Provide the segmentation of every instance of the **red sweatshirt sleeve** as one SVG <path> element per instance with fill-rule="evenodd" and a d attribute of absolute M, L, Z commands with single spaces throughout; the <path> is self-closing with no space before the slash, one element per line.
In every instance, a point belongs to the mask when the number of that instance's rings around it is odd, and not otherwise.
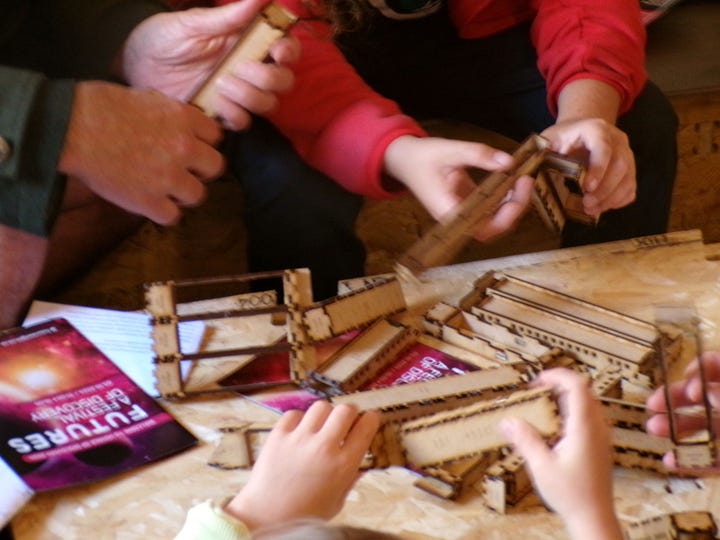
<path fill-rule="evenodd" d="M 620 113 L 627 111 L 646 83 L 647 75 L 644 67 L 645 29 L 642 23 L 637 0 L 577 0 L 570 2 L 563 0 L 534 0 L 538 11 L 532 29 L 532 37 L 538 52 L 539 59 L 538 66 L 548 84 L 548 102 L 551 110 L 556 113 L 559 94 L 563 87 L 574 80 L 592 78 L 612 85 L 619 93 L 622 99 Z"/>
<path fill-rule="evenodd" d="M 300 60 L 291 66 L 295 75 L 294 89 L 279 96 L 279 106 L 268 118 L 287 137 L 301 156 L 312 166 L 330 177 L 350 191 L 374 198 L 387 198 L 396 194 L 385 189 L 382 182 L 384 157 L 387 146 L 396 138 L 403 135 L 425 136 L 426 132 L 411 118 L 403 114 L 396 103 L 379 95 L 366 84 L 347 61 L 333 41 L 330 25 L 309 12 L 303 0 L 282 0 L 283 4 L 301 18 L 292 30 L 292 34 L 301 42 L 302 52 Z M 228 0 L 217 0 L 217 3 L 228 3 Z"/>

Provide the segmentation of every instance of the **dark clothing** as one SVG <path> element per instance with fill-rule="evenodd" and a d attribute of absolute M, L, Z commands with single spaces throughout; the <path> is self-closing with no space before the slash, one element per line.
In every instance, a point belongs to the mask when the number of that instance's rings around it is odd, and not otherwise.
<path fill-rule="evenodd" d="M 552 125 L 555 119 L 548 109 L 545 82 L 536 66 L 537 57 L 529 38 L 529 25 L 522 25 L 488 38 L 469 40 L 459 39 L 454 28 L 443 11 L 431 17 L 412 21 L 397 21 L 376 17 L 369 31 L 340 35 L 339 42 L 346 57 L 368 84 L 380 94 L 398 102 L 406 113 L 419 120 L 445 118 L 467 122 L 502 134 L 519 141 Z M 629 111 L 618 120 L 617 126 L 627 134 L 636 160 L 638 189 L 636 202 L 624 208 L 604 213 L 596 229 L 570 223 L 564 234 L 564 246 L 571 246 L 622 239 L 666 232 L 668 223 L 673 183 L 676 174 L 677 152 L 676 138 L 677 119 L 670 103 L 654 84 L 648 83 Z"/>
<path fill-rule="evenodd" d="M 355 222 L 363 201 L 362 197 L 348 192 L 326 176 L 313 169 L 303 161 L 284 137 L 264 119 L 255 118 L 250 130 L 228 137 L 224 147 L 231 169 L 243 187 L 245 199 L 244 219 L 248 232 L 248 269 L 253 272 L 297 268 L 310 268 L 314 298 L 318 300 L 337 295 L 337 281 L 364 275 L 365 249 L 355 234 Z M 282 292 L 280 283 L 254 282 L 253 287 L 260 289 L 273 288 Z"/>

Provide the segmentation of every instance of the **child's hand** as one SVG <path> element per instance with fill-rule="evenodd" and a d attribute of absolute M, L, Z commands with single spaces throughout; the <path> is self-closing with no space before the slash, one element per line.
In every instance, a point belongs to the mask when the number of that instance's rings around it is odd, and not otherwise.
<path fill-rule="evenodd" d="M 682 380 L 670 384 L 669 388 L 670 398 L 674 410 L 683 407 L 692 407 L 703 406 L 702 387 L 697 359 L 686 367 Z M 720 409 L 720 351 L 710 351 L 703 354 L 703 365 L 707 386 L 708 398 L 715 415 L 713 428 L 716 436 L 720 433 L 720 417 L 718 413 Z M 670 431 L 664 392 L 664 387 L 660 387 L 648 397 L 646 404 L 647 410 L 654 413 L 648 420 L 645 430 L 655 435 L 669 437 Z M 702 415 L 691 415 L 675 414 L 677 434 L 682 437 L 697 430 L 707 427 L 703 408 Z M 674 454 L 670 452 L 664 456 L 663 462 L 668 469 L 681 472 L 676 466 Z M 699 472 L 708 473 L 720 473 L 720 455 L 714 468 L 701 470 L 695 469 L 690 470 L 694 475 Z"/>
<path fill-rule="evenodd" d="M 592 395 L 585 378 L 570 370 L 560 368 L 541 372 L 536 383 L 553 387 L 558 395 L 559 404 L 564 421 L 564 434 L 551 449 L 531 425 L 519 419 L 508 418 L 500 425 L 503 433 L 525 459 L 534 484 L 546 503 L 562 517 L 572 538 L 588 540 L 601 539 L 622 539 L 622 533 L 613 509 L 612 484 L 612 461 L 610 431 L 599 404 Z"/>
<path fill-rule="evenodd" d="M 476 187 L 466 168 L 474 167 L 490 171 L 505 170 L 513 164 L 512 158 L 509 154 L 480 143 L 430 137 L 420 138 L 407 135 L 399 137 L 388 146 L 385 156 L 385 172 L 405 185 L 436 220 L 440 219 L 456 206 Z M 532 192 L 532 178 L 525 176 L 520 178 L 494 215 L 476 229 L 473 234 L 479 241 L 486 241 L 509 230 L 523 214 L 529 205 Z"/>
<path fill-rule="evenodd" d="M 289 411 L 278 421 L 263 447 L 247 484 L 226 507 L 226 511 L 242 521 L 250 530 L 299 518 L 313 517 L 329 519 L 340 511 L 347 495 L 357 478 L 360 464 L 379 426 L 379 414 L 370 411 L 359 416 L 354 406 L 342 405 L 335 407 L 324 401 L 317 401 L 304 414 L 300 411 Z"/>

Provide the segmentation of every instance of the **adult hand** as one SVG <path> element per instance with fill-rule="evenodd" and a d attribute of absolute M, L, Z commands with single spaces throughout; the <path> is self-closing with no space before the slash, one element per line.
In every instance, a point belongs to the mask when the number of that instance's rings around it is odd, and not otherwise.
<path fill-rule="evenodd" d="M 240 520 L 251 530 L 267 525 L 286 522 L 295 519 L 312 517 L 329 519 L 340 511 L 347 495 L 358 477 L 360 465 L 379 426 L 379 414 L 370 411 L 359 416 L 354 406 L 342 405 L 335 407 L 324 401 L 317 401 L 306 412 L 292 411 L 285 413 L 275 426 L 264 445 L 247 483 L 226 507 L 226 511 Z"/>
<path fill-rule="evenodd" d="M 698 360 L 694 359 L 687 367 L 681 380 L 671 383 L 668 389 L 669 397 L 675 411 L 676 428 L 679 437 L 683 437 L 696 431 L 707 428 L 707 420 L 704 415 L 704 401 Z M 707 351 L 702 355 L 703 366 L 707 387 L 707 393 L 713 416 L 713 429 L 717 437 L 720 432 L 720 357 L 720 351 Z M 647 409 L 652 413 L 646 424 L 646 431 L 657 436 L 670 437 L 670 431 L 667 404 L 665 398 L 665 387 L 660 387 L 649 396 L 646 402 Z M 669 452 L 663 459 L 665 466 L 670 470 L 695 474 L 720 473 L 720 455 L 714 467 L 707 469 L 694 469 L 686 470 L 678 469 L 673 452 Z M 699 414 L 677 414 L 680 408 L 694 409 Z"/>
<path fill-rule="evenodd" d="M 588 169 L 583 187 L 584 195 L 583 200 L 584 210 L 588 215 L 599 216 L 603 211 L 624 207 L 635 200 L 637 186 L 634 156 L 630 148 L 627 136 L 615 126 L 622 98 L 615 88 L 608 84 L 595 79 L 577 79 L 565 85 L 558 97 L 557 123 L 540 133 L 550 140 L 552 150 L 569 155 L 578 150 L 589 153 Z"/>
<path fill-rule="evenodd" d="M 385 172 L 405 185 L 436 220 L 440 220 L 462 201 L 476 186 L 467 171 L 468 166 L 491 171 L 505 170 L 513 164 L 512 156 L 485 144 L 431 137 L 421 138 L 410 136 L 400 136 L 388 146 L 385 155 Z M 532 178 L 525 176 L 518 179 L 513 188 L 492 216 L 483 222 L 473 233 L 479 241 L 486 241 L 511 229 L 529 206 L 532 190 Z"/>
<path fill-rule="evenodd" d="M 269 0 L 244 0 L 214 8 L 196 8 L 182 11 L 159 14 L 149 18 L 136 27 L 127 40 L 119 63 L 120 75 L 132 86 L 155 89 L 169 96 L 182 100 L 188 100 L 193 92 L 207 79 L 213 69 L 235 43 L 243 29 L 266 4 Z M 251 113 L 262 114 L 270 112 L 277 104 L 276 93 L 289 90 L 293 83 L 293 72 L 283 64 L 295 61 L 299 56 L 299 44 L 295 39 L 286 37 L 274 44 L 269 54 L 275 63 L 256 61 L 239 62 L 228 74 L 215 81 L 218 90 L 213 108 L 226 128 L 236 130 L 246 128 L 251 122 Z"/>
<path fill-rule="evenodd" d="M 78 179 L 97 195 L 130 212 L 142 215 L 160 224 L 176 223 L 181 215 L 181 207 L 197 205 L 204 200 L 206 190 L 203 182 L 220 176 L 224 167 L 223 156 L 213 147 L 221 140 L 222 131 L 219 125 L 194 107 L 169 98 L 155 91 L 134 89 L 112 83 L 91 81 L 78 83 L 70 121 L 58 167 L 59 171 Z"/>
<path fill-rule="evenodd" d="M 564 422 L 563 435 L 555 445 L 550 447 L 530 424 L 518 418 L 508 418 L 501 423 L 501 430 L 526 461 L 535 486 L 547 504 L 562 517 L 572 538 L 591 540 L 600 539 L 622 538 L 622 532 L 614 512 L 612 492 L 612 459 L 610 430 L 599 404 L 594 398 L 584 377 L 568 369 L 558 368 L 545 371 L 539 375 L 534 384 L 553 387 L 556 393 Z"/>
<path fill-rule="evenodd" d="M 630 148 L 627 136 L 613 124 L 598 118 L 591 118 L 557 123 L 544 131 L 542 135 L 551 141 L 551 147 L 561 153 L 570 154 L 583 148 L 589 152 L 589 161 L 583 189 L 584 193 L 583 200 L 584 212 L 595 217 L 605 211 L 623 207 L 633 202 L 636 196 L 636 174 L 634 156 Z"/>

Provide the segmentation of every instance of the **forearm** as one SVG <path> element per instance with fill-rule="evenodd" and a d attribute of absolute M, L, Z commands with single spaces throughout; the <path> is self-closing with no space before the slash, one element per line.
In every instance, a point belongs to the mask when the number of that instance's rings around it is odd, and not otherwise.
<path fill-rule="evenodd" d="M 558 112 L 557 123 L 574 120 L 593 118 L 600 118 L 612 124 L 616 123 L 621 103 L 621 97 L 611 85 L 594 79 L 578 79 L 566 85 L 561 91 L 558 97 Z"/>
<path fill-rule="evenodd" d="M 612 509 L 607 509 L 603 511 L 592 512 L 594 514 L 584 517 L 575 515 L 570 519 L 566 520 L 566 528 L 571 540 L 623 540 L 624 536 L 618 520 Z"/>

